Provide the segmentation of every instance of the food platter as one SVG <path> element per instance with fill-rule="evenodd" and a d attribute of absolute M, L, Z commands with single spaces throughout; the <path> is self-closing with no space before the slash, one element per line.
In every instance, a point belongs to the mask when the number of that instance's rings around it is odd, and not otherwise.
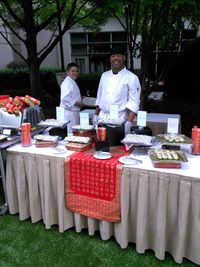
<path fill-rule="evenodd" d="M 54 136 L 42 134 L 38 134 L 34 136 L 33 139 L 36 140 L 46 142 L 44 141 L 49 142 L 57 142 L 59 140 L 59 136 Z"/>
<path fill-rule="evenodd" d="M 79 143 L 86 144 L 91 143 L 91 139 L 90 137 L 76 136 L 75 136 L 71 135 L 73 136 L 68 136 L 64 138 L 64 140 L 70 142 Z"/>
<path fill-rule="evenodd" d="M 124 120 L 119 118 L 115 119 L 110 118 L 109 116 L 104 116 L 106 117 L 101 118 L 98 120 L 98 124 L 100 125 L 104 124 L 114 126 L 121 126 L 124 122 Z"/>
<path fill-rule="evenodd" d="M 186 162 L 188 161 L 186 156 L 184 152 L 182 151 L 173 150 L 163 149 L 150 149 L 149 152 L 149 156 L 151 160 L 154 167 L 163 168 L 181 168 L 181 164 L 182 162 Z"/>
<path fill-rule="evenodd" d="M 132 144 L 142 146 L 140 145 L 150 146 L 148 147 L 152 146 L 152 140 L 153 140 L 152 136 L 143 135 L 135 134 L 127 134 L 123 140 L 121 142 L 124 144 Z"/>
<path fill-rule="evenodd" d="M 188 137 L 183 134 L 161 134 L 157 135 L 158 142 L 159 140 L 162 144 L 169 145 L 169 144 L 172 145 L 189 144 L 193 143 L 192 142 L 192 140 Z"/>
<path fill-rule="evenodd" d="M 95 127 L 92 125 L 76 125 L 72 126 L 72 129 L 75 130 L 85 130 L 86 131 L 91 130 L 95 130 Z"/>
<path fill-rule="evenodd" d="M 150 149 L 149 151 L 149 155 L 152 161 L 155 162 L 165 162 L 169 163 L 186 162 L 188 161 L 186 156 L 184 152 L 183 151 L 179 151 L 164 149 Z"/>
<path fill-rule="evenodd" d="M 56 119 L 47 119 L 45 120 L 43 122 L 43 120 L 38 123 L 37 125 L 41 127 L 45 127 L 46 129 L 46 127 L 57 128 L 62 128 L 66 127 L 66 125 L 71 121 L 67 121 L 63 122 Z"/>

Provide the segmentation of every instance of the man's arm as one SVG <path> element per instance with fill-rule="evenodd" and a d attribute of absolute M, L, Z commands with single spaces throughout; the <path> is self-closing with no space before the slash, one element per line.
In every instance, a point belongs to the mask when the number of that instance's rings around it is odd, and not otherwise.
<path fill-rule="evenodd" d="M 132 124 L 137 114 L 136 113 L 129 110 L 128 111 L 128 116 L 127 121 L 131 122 Z"/>
<path fill-rule="evenodd" d="M 99 106 L 96 106 L 95 115 L 99 116 L 97 115 L 99 115 L 101 108 L 100 110 Z"/>

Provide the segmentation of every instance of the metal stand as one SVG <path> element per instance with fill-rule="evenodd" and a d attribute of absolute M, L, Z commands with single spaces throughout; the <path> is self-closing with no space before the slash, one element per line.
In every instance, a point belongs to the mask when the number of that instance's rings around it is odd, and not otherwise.
<path fill-rule="evenodd" d="M 6 183 L 6 179 L 4 165 L 2 151 L 0 148 L 0 169 L 2 181 L 4 194 L 5 200 L 5 204 L 1 206 L 0 207 L 0 215 L 4 215 L 7 211 L 8 210 L 7 201 L 7 196 Z"/>
<path fill-rule="evenodd" d="M 0 206 L 0 215 L 4 215 L 7 212 L 8 208 L 8 202 L 6 186 L 6 178 L 4 162 L 3 157 L 3 151 L 7 151 L 6 150 L 8 147 L 13 145 L 19 142 L 20 142 L 20 136 L 10 136 L 7 141 L 1 143 L 0 146 L 0 172 L 2 180 L 3 188 L 5 203 L 4 205 Z"/>

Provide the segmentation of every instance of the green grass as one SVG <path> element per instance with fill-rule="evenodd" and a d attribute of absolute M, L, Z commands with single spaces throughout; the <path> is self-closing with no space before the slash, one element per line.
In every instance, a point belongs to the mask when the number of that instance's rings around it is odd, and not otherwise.
<path fill-rule="evenodd" d="M 168 254 L 166 254 L 166 259 L 163 261 L 158 260 L 154 255 L 153 251 L 149 250 L 142 254 L 137 253 L 135 249 L 135 244 L 129 244 L 128 248 L 122 250 L 114 238 L 107 241 L 101 240 L 98 232 L 93 236 L 89 236 L 87 230 L 84 230 L 80 233 L 76 233 L 74 228 L 68 230 L 63 233 L 59 233 L 58 226 L 54 226 L 50 229 L 46 230 L 42 221 L 32 224 L 30 220 L 20 221 L 18 215 L 10 215 L 8 213 L 0 217 L 0 267 L 30 267 L 34 266 L 49 267 L 118 267 L 163 267 L 168 266 L 172 267 L 181 265 L 174 262 L 173 258 Z M 196 265 L 187 260 L 184 260 L 180 267 L 191 267 Z M 3 203 L 2 193 L 1 191 L 0 203 Z"/>

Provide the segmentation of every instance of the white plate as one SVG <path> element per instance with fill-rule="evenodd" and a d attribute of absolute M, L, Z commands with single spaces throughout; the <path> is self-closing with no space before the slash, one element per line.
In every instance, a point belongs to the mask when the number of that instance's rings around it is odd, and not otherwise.
<path fill-rule="evenodd" d="M 142 163 L 142 161 L 131 157 L 129 156 L 124 156 L 119 158 L 119 162 L 123 163 L 124 164 L 130 165 L 134 165 Z"/>
<path fill-rule="evenodd" d="M 56 154 L 63 154 L 67 152 L 68 151 L 64 148 L 52 147 L 51 149 L 51 153 Z"/>
<path fill-rule="evenodd" d="M 110 159 L 112 156 L 110 152 L 106 152 L 100 151 L 102 152 L 96 152 L 93 156 L 94 158 L 99 159 Z"/>

